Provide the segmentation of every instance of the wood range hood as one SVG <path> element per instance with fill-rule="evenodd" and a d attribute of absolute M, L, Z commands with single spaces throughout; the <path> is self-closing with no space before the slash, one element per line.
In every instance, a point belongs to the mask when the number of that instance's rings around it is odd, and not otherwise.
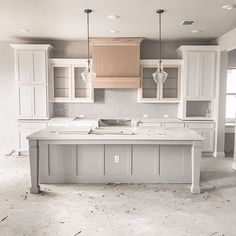
<path fill-rule="evenodd" d="M 91 38 L 92 51 L 93 69 L 96 74 L 96 78 L 93 82 L 93 87 L 96 88 L 129 89 L 135 89 L 140 87 L 140 44 L 143 38 L 135 38 Z"/>

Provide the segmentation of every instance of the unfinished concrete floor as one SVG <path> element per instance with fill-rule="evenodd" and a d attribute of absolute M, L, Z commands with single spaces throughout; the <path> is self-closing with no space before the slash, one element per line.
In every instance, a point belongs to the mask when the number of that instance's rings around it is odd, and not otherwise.
<path fill-rule="evenodd" d="M 106 185 L 42 185 L 42 193 L 37 195 L 29 194 L 30 179 L 29 172 L 29 158 L 5 157 L 0 157 L 0 236 L 24 235 L 37 236 L 41 235 L 60 236 L 72 236 L 76 235 L 87 236 L 99 235 L 106 236 L 128 236 L 132 235 L 153 236 L 183 236 L 188 235 L 195 236 L 236 236 L 236 173 L 231 170 L 232 159 L 218 160 L 211 158 L 203 158 L 202 163 L 201 183 L 204 193 L 197 195 L 191 194 L 187 185 L 146 184 L 136 185 L 123 184 L 119 185 L 110 184 Z"/>

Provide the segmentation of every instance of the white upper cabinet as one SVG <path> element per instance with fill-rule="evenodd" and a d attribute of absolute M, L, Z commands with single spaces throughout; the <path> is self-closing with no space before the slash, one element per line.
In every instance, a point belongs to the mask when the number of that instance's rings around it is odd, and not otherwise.
<path fill-rule="evenodd" d="M 47 68 L 47 64 L 48 64 L 46 60 L 46 52 L 44 51 L 36 51 L 34 52 L 33 53 L 33 82 L 38 83 L 47 83 L 47 73 L 48 69 Z"/>
<path fill-rule="evenodd" d="M 152 74 L 156 71 L 158 62 L 157 60 L 141 60 L 141 87 L 139 90 L 139 102 L 146 103 L 177 103 L 179 99 L 180 86 L 180 82 L 181 68 L 182 60 L 163 60 L 164 69 L 168 74 L 166 81 L 162 84 L 157 84 L 153 79 Z"/>
<path fill-rule="evenodd" d="M 16 53 L 16 77 L 18 78 L 18 82 L 21 83 L 30 83 L 32 82 L 33 72 L 33 52 L 31 51 L 19 51 L 17 52 Z"/>
<path fill-rule="evenodd" d="M 18 113 L 19 119 L 45 119 L 49 118 L 48 106 L 48 50 L 51 46 L 50 45 L 36 44 L 11 44 L 15 51 L 15 75 L 17 80 L 18 92 Z"/>
<path fill-rule="evenodd" d="M 202 78 L 201 81 L 202 81 L 200 91 L 200 97 L 203 98 L 214 98 L 215 96 L 215 89 L 216 69 L 216 57 L 217 53 L 215 52 L 201 52 L 200 60 L 202 64 L 200 66 L 202 70 L 201 73 L 202 73 L 201 78 Z"/>
<path fill-rule="evenodd" d="M 182 56 L 184 60 L 183 80 L 182 81 L 184 88 L 184 92 L 183 97 L 187 99 L 213 99 L 215 96 L 214 89 L 215 91 L 216 70 L 217 50 L 217 46 L 182 46 L 177 50 Z"/>
<path fill-rule="evenodd" d="M 50 102 L 69 102 L 88 103 L 92 103 L 94 100 L 94 91 L 90 82 L 86 82 L 82 80 L 81 74 L 86 67 L 87 60 L 81 59 L 50 59 L 50 77 L 49 81 L 50 89 Z"/>

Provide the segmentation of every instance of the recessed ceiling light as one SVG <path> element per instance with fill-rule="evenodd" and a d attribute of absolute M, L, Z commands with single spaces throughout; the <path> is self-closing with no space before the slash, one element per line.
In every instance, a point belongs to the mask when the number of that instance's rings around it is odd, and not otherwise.
<path fill-rule="evenodd" d="M 118 30 L 109 30 L 110 33 L 118 33 L 120 31 Z"/>
<path fill-rule="evenodd" d="M 23 33 L 27 33 L 31 31 L 30 30 L 25 28 L 21 28 L 23 29 L 18 30 Z"/>
<path fill-rule="evenodd" d="M 197 34 L 203 32 L 199 30 L 192 30 L 192 34 L 193 33 Z"/>
<path fill-rule="evenodd" d="M 231 10 L 235 8 L 236 8 L 236 5 L 234 4 L 228 4 L 230 5 L 225 5 L 221 7 L 225 10 Z"/>
<path fill-rule="evenodd" d="M 117 15 L 108 15 L 108 18 L 112 20 L 115 20 L 121 18 Z"/>

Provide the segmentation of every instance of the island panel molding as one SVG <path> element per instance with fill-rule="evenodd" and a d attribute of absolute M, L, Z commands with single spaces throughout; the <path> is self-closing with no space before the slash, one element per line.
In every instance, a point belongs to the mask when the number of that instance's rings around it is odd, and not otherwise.
<path fill-rule="evenodd" d="M 199 193 L 201 148 L 202 137 L 193 131 L 183 128 L 177 128 L 172 130 L 164 128 L 149 129 L 141 127 L 134 130 L 135 135 L 104 135 L 88 134 L 82 135 L 76 134 L 70 135 L 62 133 L 65 127 L 51 127 L 28 136 L 29 142 L 32 184 L 31 193 L 39 193 L 39 183 L 105 183 L 109 182 L 138 183 L 192 183 L 191 190 L 194 193 Z M 145 161 L 145 169 L 143 166 Z"/>

